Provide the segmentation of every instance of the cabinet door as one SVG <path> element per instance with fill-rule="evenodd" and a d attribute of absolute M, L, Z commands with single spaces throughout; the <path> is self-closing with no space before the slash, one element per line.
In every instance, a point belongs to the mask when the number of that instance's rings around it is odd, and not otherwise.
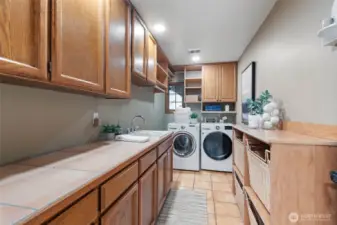
<path fill-rule="evenodd" d="M 217 102 L 218 100 L 218 67 L 213 65 L 202 66 L 202 90 L 203 102 Z"/>
<path fill-rule="evenodd" d="M 141 20 L 136 11 L 133 11 L 132 32 L 132 72 L 138 76 L 139 76 L 144 79 L 146 79 L 146 49 L 145 51 L 146 45 L 146 30 L 144 25 Z"/>
<path fill-rule="evenodd" d="M 166 193 L 168 193 L 169 192 L 171 188 L 171 184 L 173 179 L 173 160 L 172 149 L 169 149 L 168 153 L 167 154 L 166 172 L 166 177 L 165 175 L 166 183 Z"/>
<path fill-rule="evenodd" d="M 150 225 L 154 224 L 155 221 L 157 216 L 156 211 L 157 213 L 157 203 L 156 199 L 157 185 L 157 166 L 155 163 L 139 180 L 139 206 L 140 208 L 139 213 L 140 211 L 139 217 L 140 225 Z"/>
<path fill-rule="evenodd" d="M 70 208 L 63 212 L 54 219 L 47 223 L 47 225 L 73 224 L 84 225 L 94 224 L 98 216 L 98 190 L 95 190 L 89 194 L 79 201 L 70 207 Z"/>
<path fill-rule="evenodd" d="M 47 20 L 48 0 L 1 0 L 0 5 L 0 73 L 10 75 L 34 78 L 43 79 L 47 79 Z"/>
<path fill-rule="evenodd" d="M 153 84 L 155 84 L 157 79 L 157 45 L 155 40 L 152 36 L 152 35 L 148 33 L 147 44 L 147 48 L 148 52 L 147 57 L 146 63 L 147 61 L 147 79 L 148 83 Z"/>
<path fill-rule="evenodd" d="M 52 17 L 53 24 L 52 29 L 52 81 L 61 85 L 77 87 L 81 89 L 88 89 L 94 91 L 103 91 L 104 87 L 104 23 L 105 19 L 104 8 L 104 4 L 105 0 L 86 1 L 80 0 L 54 0 L 52 7 L 53 16 Z"/>
<path fill-rule="evenodd" d="M 167 168 L 166 163 L 167 165 L 167 154 L 165 153 L 158 159 L 157 164 L 157 174 L 158 172 L 157 178 L 158 182 L 157 195 L 158 210 L 157 212 L 159 213 L 163 205 L 165 198 L 166 194 L 165 190 L 166 182 L 165 177 L 166 175 L 165 168 Z"/>
<path fill-rule="evenodd" d="M 138 184 L 136 184 L 110 209 L 104 214 L 101 220 L 101 224 L 104 225 L 138 225 Z"/>
<path fill-rule="evenodd" d="M 219 85 L 218 87 L 219 89 L 219 101 L 224 102 L 235 102 L 236 100 L 236 64 L 234 63 L 228 63 L 219 65 Z"/>
<path fill-rule="evenodd" d="M 131 57 L 130 52 L 131 22 L 130 18 L 131 14 L 129 5 L 123 0 L 108 0 L 108 5 L 106 8 L 107 21 L 106 34 L 106 93 L 116 97 L 125 98 L 130 97 L 131 77 Z"/>

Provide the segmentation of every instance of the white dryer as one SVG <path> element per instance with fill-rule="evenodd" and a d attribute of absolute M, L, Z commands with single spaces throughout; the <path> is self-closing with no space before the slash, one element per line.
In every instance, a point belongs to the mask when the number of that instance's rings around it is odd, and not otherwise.
<path fill-rule="evenodd" d="M 201 169 L 218 171 L 222 171 L 231 172 L 232 170 L 232 124 L 220 123 L 202 123 L 201 126 Z"/>
<path fill-rule="evenodd" d="M 175 169 L 188 170 L 199 171 L 200 169 L 200 124 L 176 123 L 168 123 L 168 130 L 174 132 L 173 143 L 173 168 Z"/>

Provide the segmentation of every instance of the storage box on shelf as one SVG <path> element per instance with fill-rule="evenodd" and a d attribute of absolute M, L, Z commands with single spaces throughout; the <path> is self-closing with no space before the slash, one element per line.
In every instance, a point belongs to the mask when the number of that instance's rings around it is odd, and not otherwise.
<path fill-rule="evenodd" d="M 304 216 L 310 214 L 315 221 L 309 221 L 310 224 L 321 224 L 317 219 L 319 215 L 324 215 L 330 218 L 324 221 L 324 225 L 337 225 L 337 214 L 335 210 L 337 203 L 337 190 L 330 179 L 329 175 L 330 171 L 337 167 L 337 140 L 325 139 L 313 137 L 287 131 L 276 131 L 258 130 L 250 129 L 241 125 L 234 125 L 233 130 L 234 141 L 233 148 L 233 167 L 234 171 L 233 184 L 235 189 L 233 193 L 240 193 L 241 189 L 235 182 L 236 179 L 243 180 L 243 190 L 247 197 L 244 203 L 244 211 L 243 215 L 244 225 L 256 224 L 261 225 L 290 225 L 294 224 L 289 220 L 289 214 L 294 211 L 299 217 L 299 221 Z M 243 140 L 243 157 L 241 161 L 236 158 L 242 149 L 236 146 L 236 140 Z M 243 167 L 242 179 L 239 176 Z M 244 162 L 242 166 L 239 162 Z"/>
<path fill-rule="evenodd" d="M 247 136 L 246 143 L 248 162 L 250 184 L 269 212 L 270 210 L 270 170 L 269 166 L 270 160 L 270 155 L 269 146 L 257 140 Z"/>

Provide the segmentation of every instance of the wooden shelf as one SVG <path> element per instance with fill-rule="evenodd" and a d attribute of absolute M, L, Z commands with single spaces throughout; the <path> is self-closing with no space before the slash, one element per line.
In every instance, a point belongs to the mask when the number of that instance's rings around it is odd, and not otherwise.
<path fill-rule="evenodd" d="M 156 82 L 156 86 L 159 86 L 160 88 L 167 89 L 167 86 L 161 82 L 157 80 Z"/>
<path fill-rule="evenodd" d="M 186 90 L 196 90 L 201 89 L 201 87 L 185 87 Z"/>
<path fill-rule="evenodd" d="M 170 77 L 174 77 L 174 73 L 169 69 L 168 70 L 168 76 Z"/>
<path fill-rule="evenodd" d="M 154 88 L 154 92 L 157 93 L 166 93 L 167 91 L 166 90 L 162 88 L 157 85 L 155 85 Z"/>
<path fill-rule="evenodd" d="M 202 102 L 200 101 L 186 101 L 183 103 L 194 104 L 199 104 Z"/>
<path fill-rule="evenodd" d="M 160 69 L 156 71 L 160 73 L 161 73 L 167 76 L 168 76 L 168 72 L 158 63 L 157 64 L 157 68 L 158 68 Z"/>
<path fill-rule="evenodd" d="M 248 187 L 244 186 L 245 190 L 249 198 L 253 204 L 263 222 L 264 222 L 264 225 L 270 225 L 270 215 L 266 208 L 265 208 L 263 204 L 257 196 L 254 191 L 251 187 Z"/>
<path fill-rule="evenodd" d="M 206 113 L 211 114 L 213 113 L 214 114 L 220 114 L 218 113 L 223 114 L 236 114 L 236 111 L 201 111 L 201 113 L 203 113 L 208 114 Z"/>
<path fill-rule="evenodd" d="M 185 81 L 188 82 L 201 82 L 202 80 L 202 78 L 186 78 Z"/>

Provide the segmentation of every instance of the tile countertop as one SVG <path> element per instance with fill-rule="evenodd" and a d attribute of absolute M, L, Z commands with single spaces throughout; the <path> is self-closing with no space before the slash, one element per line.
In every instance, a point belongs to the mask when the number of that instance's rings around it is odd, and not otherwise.
<path fill-rule="evenodd" d="M 35 215 L 36 212 L 47 208 L 55 203 L 59 200 L 75 192 L 94 180 L 115 169 L 124 163 L 136 159 L 150 149 L 157 145 L 158 141 L 166 139 L 173 132 L 167 132 L 163 137 L 151 137 L 149 142 L 143 143 L 119 142 L 112 141 L 108 142 L 100 142 L 55 152 L 28 159 L 12 164 L 0 167 L 0 225 L 14 224 L 18 223 L 22 220 Z M 114 171 L 114 174 L 124 168 L 120 168 L 118 171 Z"/>
<path fill-rule="evenodd" d="M 337 146 L 337 140 L 332 140 L 313 137 L 292 132 L 283 130 L 269 130 L 255 129 L 251 129 L 244 125 L 234 125 L 233 128 L 245 133 L 252 137 L 253 137 L 265 143 L 270 144 L 283 144 L 312 145 L 333 146 Z"/>

